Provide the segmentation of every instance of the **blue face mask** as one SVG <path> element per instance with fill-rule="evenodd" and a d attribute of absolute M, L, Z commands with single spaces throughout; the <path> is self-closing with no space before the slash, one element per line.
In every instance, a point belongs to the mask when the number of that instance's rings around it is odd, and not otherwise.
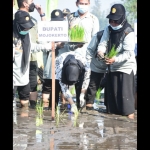
<path fill-rule="evenodd" d="M 78 8 L 80 9 L 78 9 L 81 14 L 82 14 L 86 13 L 89 9 L 89 5 L 78 5 Z"/>
<path fill-rule="evenodd" d="M 18 32 L 22 35 L 25 35 L 29 33 L 29 29 L 28 31 L 22 31 Z"/>
<path fill-rule="evenodd" d="M 110 25 L 113 30 L 118 30 L 123 27 L 122 26 L 121 24 L 119 25 L 114 27 Z"/>

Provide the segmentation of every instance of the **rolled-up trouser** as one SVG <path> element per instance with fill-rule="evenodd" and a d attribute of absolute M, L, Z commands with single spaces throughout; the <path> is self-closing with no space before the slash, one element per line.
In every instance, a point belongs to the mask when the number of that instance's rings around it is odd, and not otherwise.
<path fill-rule="evenodd" d="M 30 83 L 26 84 L 28 85 L 20 86 L 14 86 L 13 93 L 13 99 L 15 97 L 16 91 L 18 91 L 19 99 L 22 100 L 29 100 L 30 92 Z"/>
<path fill-rule="evenodd" d="M 49 107 L 53 106 L 52 105 L 52 79 L 44 79 L 44 81 L 42 89 L 42 93 L 45 94 L 50 94 L 50 100 Z M 59 101 L 59 94 L 61 90 L 60 83 L 59 85 L 59 80 L 55 79 L 55 106 L 57 106 Z"/>

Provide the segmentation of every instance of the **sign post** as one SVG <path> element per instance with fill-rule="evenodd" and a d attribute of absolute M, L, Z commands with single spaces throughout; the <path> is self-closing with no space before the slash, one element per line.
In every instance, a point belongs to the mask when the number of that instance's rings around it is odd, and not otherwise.
<path fill-rule="evenodd" d="M 55 42 L 63 42 L 68 41 L 68 22 L 66 21 L 41 21 L 39 22 L 38 23 L 38 41 L 47 41 L 45 42 L 51 41 L 52 43 L 51 51 L 52 53 L 52 84 L 52 111 L 51 116 L 53 121 L 55 117 Z"/>

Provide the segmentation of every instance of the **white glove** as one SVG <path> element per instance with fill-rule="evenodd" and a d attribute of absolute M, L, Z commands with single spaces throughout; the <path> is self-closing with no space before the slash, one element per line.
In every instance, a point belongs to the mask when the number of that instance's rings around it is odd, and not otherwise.
<path fill-rule="evenodd" d="M 72 104 L 71 107 L 71 112 L 75 113 L 74 114 L 78 112 L 78 110 L 75 104 Z"/>
<path fill-rule="evenodd" d="M 81 93 L 80 96 L 80 107 L 83 107 L 85 104 L 84 93 Z"/>

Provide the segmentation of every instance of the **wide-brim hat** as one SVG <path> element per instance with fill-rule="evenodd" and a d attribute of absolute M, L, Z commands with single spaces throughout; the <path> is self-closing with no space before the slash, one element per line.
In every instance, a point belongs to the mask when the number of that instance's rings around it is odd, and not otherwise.
<path fill-rule="evenodd" d="M 61 10 L 60 9 L 56 9 L 52 11 L 51 14 L 51 21 L 63 21 L 64 20 L 64 16 Z"/>
<path fill-rule="evenodd" d="M 124 14 L 125 16 L 125 9 L 123 5 L 121 4 L 115 4 L 111 7 L 110 14 L 105 18 L 108 18 L 112 20 L 119 20 Z"/>
<path fill-rule="evenodd" d="M 31 28 L 35 25 L 32 21 L 31 18 L 31 17 L 28 12 L 19 10 L 19 12 L 18 10 L 15 14 L 15 21 L 22 27 L 26 29 Z"/>

